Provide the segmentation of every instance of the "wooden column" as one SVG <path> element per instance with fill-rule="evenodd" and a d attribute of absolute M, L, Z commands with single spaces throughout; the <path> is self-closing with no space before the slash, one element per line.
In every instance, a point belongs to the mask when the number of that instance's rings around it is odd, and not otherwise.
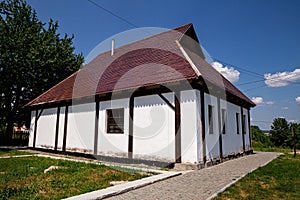
<path fill-rule="evenodd" d="M 70 106 L 66 105 L 65 112 L 64 128 L 63 145 L 62 150 L 64 153 L 66 150 L 66 146 L 67 132 L 68 118 L 68 111 L 69 107 Z"/>
<path fill-rule="evenodd" d="M 242 129 L 242 133 L 240 134 L 242 134 L 243 148 L 243 153 L 245 153 L 245 133 L 244 135 L 245 129 L 245 123 L 244 125 L 245 121 L 244 123 L 243 111 L 243 107 L 241 107 L 241 117 Z"/>
<path fill-rule="evenodd" d="M 35 118 L 34 133 L 33 144 L 33 148 L 35 148 L 36 144 L 36 138 L 37 130 L 38 116 L 38 110 L 36 110 L 35 114 Z"/>
<path fill-rule="evenodd" d="M 206 163 L 206 143 L 205 136 L 206 132 L 205 127 L 205 106 L 204 91 L 202 90 L 201 89 L 200 94 L 201 112 L 201 124 L 202 140 L 202 144 L 203 162 Z"/>
<path fill-rule="evenodd" d="M 174 96 L 175 106 L 175 155 L 176 163 L 181 163 L 181 125 L 181 117 L 180 100 L 180 91 L 176 91 Z"/>
<path fill-rule="evenodd" d="M 220 103 L 220 99 L 221 98 L 217 97 L 217 106 L 218 112 L 217 110 L 218 118 L 218 122 L 219 138 L 219 149 L 221 161 L 223 158 L 223 152 L 222 137 L 222 132 L 221 127 L 222 129 L 221 120 L 221 110 Z"/>
<path fill-rule="evenodd" d="M 58 141 L 59 129 L 59 125 L 60 111 L 60 106 L 58 106 L 57 109 L 57 113 L 56 126 L 55 137 L 55 141 L 54 150 L 57 151 Z"/>
<path fill-rule="evenodd" d="M 95 122 L 94 137 L 94 154 L 97 155 L 98 151 L 98 140 L 99 124 L 99 100 L 96 96 L 95 109 Z"/>
<path fill-rule="evenodd" d="M 130 98 L 129 103 L 129 130 L 128 147 L 128 158 L 132 159 L 133 157 L 133 132 L 134 116 L 134 97 L 133 94 Z"/>

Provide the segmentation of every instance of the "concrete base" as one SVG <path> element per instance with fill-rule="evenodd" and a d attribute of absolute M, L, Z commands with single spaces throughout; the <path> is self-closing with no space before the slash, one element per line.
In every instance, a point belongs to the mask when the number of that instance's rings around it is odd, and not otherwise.
<path fill-rule="evenodd" d="M 205 168 L 205 167 L 204 163 L 195 164 L 189 163 L 175 163 L 174 170 L 177 171 L 181 171 L 194 170 L 198 170 L 204 168 Z"/>
<path fill-rule="evenodd" d="M 205 163 L 202 162 L 197 164 L 189 163 L 175 163 L 174 168 L 172 168 L 176 171 L 180 171 L 195 170 L 199 170 L 204 168 L 209 167 L 220 164 L 220 163 L 225 162 L 229 160 L 234 159 L 247 155 L 253 154 L 253 150 L 248 150 L 250 151 L 246 151 L 246 152 L 229 155 L 225 157 L 221 158 L 216 158 L 212 160 L 210 160 Z"/>

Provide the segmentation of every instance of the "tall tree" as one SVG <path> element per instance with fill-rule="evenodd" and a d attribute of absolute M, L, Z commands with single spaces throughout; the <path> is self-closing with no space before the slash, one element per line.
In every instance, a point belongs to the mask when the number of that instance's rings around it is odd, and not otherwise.
<path fill-rule="evenodd" d="M 251 131 L 252 135 L 253 145 L 255 147 L 267 147 L 265 148 L 273 146 L 270 140 L 270 137 L 264 134 L 262 130 L 257 126 L 251 126 Z"/>
<path fill-rule="evenodd" d="M 296 148 L 299 149 L 300 149 L 300 124 L 295 123 L 291 123 L 289 124 L 290 128 L 290 132 L 287 139 L 286 140 L 286 144 L 291 148 L 293 148 L 294 140 L 293 136 L 292 135 L 292 129 L 293 127 L 295 136 L 296 144 Z"/>
<path fill-rule="evenodd" d="M 83 55 L 74 53 L 73 40 L 74 36 L 69 37 L 66 33 L 62 38 L 58 32 L 58 21 L 54 22 L 51 18 L 47 24 L 40 21 L 37 17 L 36 11 L 31 6 L 27 4 L 25 0 L 5 0 L 0 3 L 0 94 L 1 98 L 0 103 L 1 108 L 0 121 L 4 122 L 7 126 L 6 131 L 12 133 L 13 124 L 19 120 L 22 115 L 24 115 L 22 108 L 28 101 L 45 91 L 68 76 L 72 73 L 78 70 L 83 61 Z"/>
<path fill-rule="evenodd" d="M 290 135 L 290 130 L 289 125 L 285 118 L 275 118 L 271 126 L 271 132 L 270 130 L 271 137 L 271 141 L 275 146 L 280 147 L 280 146 L 285 147 L 289 146 L 287 143 L 287 141 Z"/>

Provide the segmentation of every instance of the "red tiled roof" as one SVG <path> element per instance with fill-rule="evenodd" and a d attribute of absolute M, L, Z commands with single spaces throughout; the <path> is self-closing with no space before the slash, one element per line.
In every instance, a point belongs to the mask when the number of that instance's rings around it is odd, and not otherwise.
<path fill-rule="evenodd" d="M 201 75 L 205 81 L 224 89 L 224 91 L 225 91 L 243 100 L 249 104 L 254 107 L 255 105 L 251 100 L 238 89 L 229 81 L 221 74 L 215 70 L 212 66 L 203 59 L 196 54 L 192 52 L 187 49 L 185 49 L 185 50 L 197 68 L 201 74 Z"/>
<path fill-rule="evenodd" d="M 177 28 L 119 47 L 114 50 L 114 54 L 112 57 L 110 51 L 100 54 L 84 67 L 73 74 L 47 91 L 27 104 L 27 106 L 32 106 L 52 102 L 57 102 L 77 98 L 118 91 L 156 84 L 161 84 L 179 81 L 199 78 L 196 72 L 183 54 L 176 42 L 182 40 L 184 34 L 191 35 L 198 43 L 192 24 L 188 24 Z M 190 53 L 191 58 L 203 77 L 219 87 L 218 82 L 219 73 L 215 70 L 204 60 L 198 56 L 198 58 Z M 227 91 L 252 105 L 253 103 L 226 79 L 221 76 L 224 81 L 224 85 Z M 187 53 L 190 50 L 186 49 Z"/>

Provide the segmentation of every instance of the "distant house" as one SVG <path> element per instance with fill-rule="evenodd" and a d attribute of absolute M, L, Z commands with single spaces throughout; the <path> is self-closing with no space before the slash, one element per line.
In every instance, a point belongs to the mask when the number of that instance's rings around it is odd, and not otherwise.
<path fill-rule="evenodd" d="M 192 24 L 188 24 L 183 26 L 134 42 L 100 54 L 84 67 L 27 104 L 31 111 L 30 146 L 34 148 L 45 148 L 60 151 L 73 151 L 112 157 L 178 163 L 189 163 L 197 166 L 233 155 L 252 152 L 250 128 L 250 108 L 256 105 L 210 65 L 206 62 L 200 45 Z"/>

